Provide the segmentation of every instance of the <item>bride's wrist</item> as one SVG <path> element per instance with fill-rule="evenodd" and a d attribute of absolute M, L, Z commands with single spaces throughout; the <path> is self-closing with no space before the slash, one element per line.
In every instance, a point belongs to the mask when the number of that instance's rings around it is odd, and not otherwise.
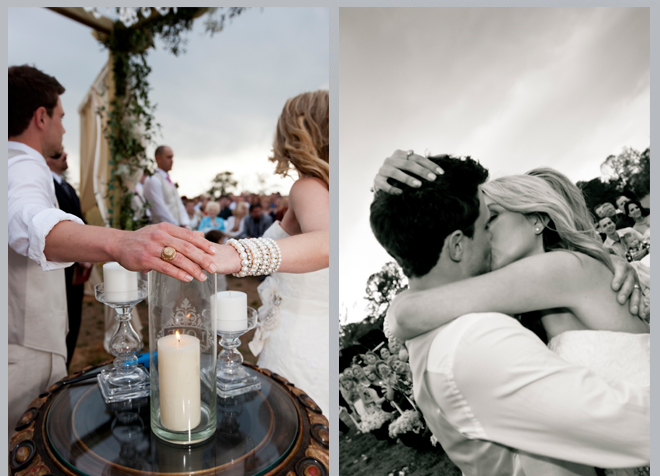
<path fill-rule="evenodd" d="M 216 247 L 216 252 L 213 256 L 214 263 L 216 264 L 218 270 L 217 274 L 230 274 L 239 272 L 241 269 L 241 259 L 236 251 L 232 246 L 224 244 L 218 244 Z"/>

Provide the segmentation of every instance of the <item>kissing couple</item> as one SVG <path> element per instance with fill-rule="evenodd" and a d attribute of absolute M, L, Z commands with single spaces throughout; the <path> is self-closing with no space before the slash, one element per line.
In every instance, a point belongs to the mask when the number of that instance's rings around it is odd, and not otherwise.
<path fill-rule="evenodd" d="M 609 254 L 600 241 L 580 190 L 565 176 L 549 167 L 487 181 L 488 171 L 473 159 L 447 156 L 422 157 L 411 152 L 397 151 L 382 165 L 376 180 L 370 219 L 374 235 L 409 278 L 409 288 L 393 300 L 386 321 L 389 331 L 406 343 L 413 375 L 414 398 L 434 436 L 465 476 L 500 476 L 630 475 L 649 474 L 650 448 L 650 337 L 635 273 L 626 262 Z"/>

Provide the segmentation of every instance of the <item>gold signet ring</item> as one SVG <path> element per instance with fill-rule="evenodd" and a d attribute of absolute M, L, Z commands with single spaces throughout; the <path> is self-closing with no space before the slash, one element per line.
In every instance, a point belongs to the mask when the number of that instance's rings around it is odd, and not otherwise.
<path fill-rule="evenodd" d="M 176 250 L 173 248 L 168 246 L 164 248 L 161 254 L 161 259 L 167 262 L 172 262 L 176 254 Z"/>

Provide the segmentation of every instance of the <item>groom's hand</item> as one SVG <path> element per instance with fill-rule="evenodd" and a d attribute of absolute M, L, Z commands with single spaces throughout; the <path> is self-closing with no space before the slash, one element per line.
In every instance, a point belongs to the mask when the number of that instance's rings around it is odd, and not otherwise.
<path fill-rule="evenodd" d="M 623 305 L 628 301 L 630 312 L 635 315 L 643 319 L 647 318 L 649 310 L 645 307 L 642 299 L 642 295 L 638 276 L 634 268 L 626 261 L 620 258 L 612 256 L 611 258 L 614 269 L 614 277 L 612 283 L 612 287 L 613 291 L 618 292 L 617 299 L 619 303 Z"/>
<path fill-rule="evenodd" d="M 377 175 L 374 181 L 374 191 L 382 190 L 387 193 L 397 195 L 402 193 L 401 189 L 388 183 L 388 177 L 396 181 L 414 188 L 419 188 L 422 184 L 419 179 L 410 175 L 413 174 L 433 182 L 439 174 L 445 173 L 439 166 L 427 158 L 409 151 L 396 150 L 390 157 L 386 158 Z"/>

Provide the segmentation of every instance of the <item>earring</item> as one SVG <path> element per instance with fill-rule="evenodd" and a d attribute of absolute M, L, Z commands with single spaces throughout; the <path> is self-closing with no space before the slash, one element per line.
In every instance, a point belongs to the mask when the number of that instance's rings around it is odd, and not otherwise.
<path fill-rule="evenodd" d="M 535 230 L 536 233 L 539 234 L 541 230 L 540 227 L 536 227 Z"/>

